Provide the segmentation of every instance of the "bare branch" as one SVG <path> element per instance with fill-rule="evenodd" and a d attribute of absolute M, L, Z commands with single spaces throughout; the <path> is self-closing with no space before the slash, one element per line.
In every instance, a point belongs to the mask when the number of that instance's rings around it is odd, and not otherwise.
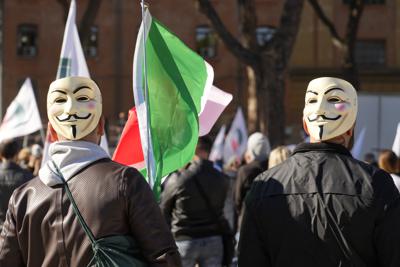
<path fill-rule="evenodd" d="M 254 0 L 237 0 L 238 9 L 239 25 L 239 30 L 242 36 L 242 43 L 246 47 L 252 51 L 256 51 L 260 48 L 257 42 L 256 30 L 257 24 L 257 19 Z"/>
<path fill-rule="evenodd" d="M 200 6 L 201 12 L 206 15 L 212 24 L 214 29 L 215 29 L 229 50 L 237 57 L 241 59 L 244 63 L 249 65 L 253 65 L 257 64 L 258 59 L 257 55 L 250 50 L 243 47 L 241 43 L 229 32 L 221 20 L 219 16 L 209 0 L 197 0 Z"/>
<path fill-rule="evenodd" d="M 343 38 L 340 37 L 336 29 L 336 28 L 330 19 L 328 18 L 318 2 L 318 0 L 308 0 L 315 12 L 318 16 L 322 22 L 328 29 L 333 39 L 333 43 L 340 48 L 343 48 L 345 42 L 344 42 Z"/>
<path fill-rule="evenodd" d="M 279 58 L 280 59 L 276 61 L 281 65 L 280 68 L 285 69 L 290 58 L 298 31 L 300 23 L 301 16 L 303 8 L 304 0 L 291 0 L 285 2 L 281 18 L 279 27 L 276 33 L 272 39 L 271 38 L 271 43 L 267 45 L 266 50 L 271 52 L 275 51 L 278 52 Z"/>

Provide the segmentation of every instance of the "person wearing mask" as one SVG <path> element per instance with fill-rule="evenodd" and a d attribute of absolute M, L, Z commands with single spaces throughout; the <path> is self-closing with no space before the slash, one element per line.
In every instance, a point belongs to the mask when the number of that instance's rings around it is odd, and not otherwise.
<path fill-rule="evenodd" d="M 354 159 L 350 152 L 353 142 L 354 127 L 357 115 L 357 94 L 353 86 L 345 80 L 328 77 L 313 79 L 307 87 L 303 115 L 304 129 L 310 134 L 310 142 L 297 145 L 292 156 L 280 165 L 265 172 L 256 179 L 246 199 L 246 206 L 241 231 L 239 247 L 239 266 L 290 267 L 298 266 L 319 267 L 355 266 L 359 267 L 388 266 L 400 266 L 400 195 L 389 174 L 371 165 Z"/>
<path fill-rule="evenodd" d="M 108 155 L 99 145 L 100 139 L 104 132 L 104 119 L 102 115 L 102 100 L 101 93 L 96 83 L 89 78 L 72 76 L 55 80 L 50 85 L 47 97 L 47 112 L 51 135 L 56 141 L 49 146 L 49 159 L 39 171 L 39 176 L 15 190 L 10 200 L 5 222 L 0 238 L 0 266 L 26 267 L 49 266 L 87 266 L 93 257 L 92 240 L 80 224 L 83 218 L 96 240 L 112 236 L 125 237 L 123 241 L 134 240 L 135 249 L 149 266 L 181 266 L 180 259 L 173 237 L 166 224 L 151 190 L 144 178 L 136 169 L 113 162 Z M 82 216 L 78 218 L 72 205 L 71 194 Z"/>
<path fill-rule="evenodd" d="M 182 259 L 182 265 L 185 267 L 194 267 L 197 263 L 199 267 L 220 267 L 223 260 L 223 248 L 221 223 L 224 219 L 223 212 L 228 186 L 228 180 L 220 171 L 215 168 L 213 162 L 209 161 L 208 158 L 212 144 L 211 140 L 207 137 L 200 137 L 198 142 L 193 160 L 182 170 L 172 175 L 168 180 L 162 193 L 160 207 L 167 221 L 170 226 L 180 252 Z"/>
<path fill-rule="evenodd" d="M 17 157 L 20 149 L 20 145 L 18 144 L 17 140 L 12 139 L 6 140 L 0 143 L 0 156 L 1 160 L 0 167 L 0 233 L 5 219 L 8 206 L 9 200 L 14 190 L 21 185 L 33 178 L 33 175 L 28 171 L 20 167 L 17 162 Z"/>

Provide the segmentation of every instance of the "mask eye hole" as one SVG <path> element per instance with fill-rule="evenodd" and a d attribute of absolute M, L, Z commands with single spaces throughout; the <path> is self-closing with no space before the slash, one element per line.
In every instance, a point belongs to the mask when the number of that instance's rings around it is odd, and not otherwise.
<path fill-rule="evenodd" d="M 343 102 L 340 98 L 336 97 L 330 97 L 328 100 L 329 103 L 333 103 L 334 104 Z"/>
<path fill-rule="evenodd" d="M 78 98 L 77 96 L 77 101 L 84 102 L 86 102 L 90 100 L 89 97 L 85 96 L 79 96 Z"/>
<path fill-rule="evenodd" d="M 311 98 L 313 99 L 309 99 L 307 102 L 308 104 L 312 104 L 317 103 L 317 99 Z"/>
<path fill-rule="evenodd" d="M 58 98 L 53 102 L 61 104 L 59 103 L 65 103 L 67 100 L 64 98 Z"/>

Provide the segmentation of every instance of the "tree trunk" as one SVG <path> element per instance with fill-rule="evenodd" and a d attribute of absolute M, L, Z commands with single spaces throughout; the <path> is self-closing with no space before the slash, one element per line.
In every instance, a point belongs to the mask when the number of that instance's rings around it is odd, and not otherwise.
<path fill-rule="evenodd" d="M 259 101 L 260 130 L 266 133 L 268 137 L 272 147 L 284 144 L 285 138 L 284 134 L 285 122 L 284 95 L 285 86 L 284 79 L 284 75 L 280 69 L 276 65 L 264 60 L 264 64 L 259 76 L 260 81 L 257 87 L 257 93 Z"/>
<path fill-rule="evenodd" d="M 257 87 L 258 83 L 260 79 L 260 73 L 256 74 L 256 72 L 251 67 L 247 66 L 246 68 L 248 84 L 248 89 L 247 87 L 248 93 L 247 104 L 248 132 L 251 133 L 260 130 L 259 128 L 260 116 L 259 118 L 260 110 L 258 102 L 258 98 L 260 97 L 258 94 L 259 91 Z"/>

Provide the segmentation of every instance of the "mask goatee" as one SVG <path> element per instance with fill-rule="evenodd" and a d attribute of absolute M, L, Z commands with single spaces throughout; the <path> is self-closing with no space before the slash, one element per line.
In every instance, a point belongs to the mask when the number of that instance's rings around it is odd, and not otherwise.
<path fill-rule="evenodd" d="M 74 138 L 76 138 L 76 125 L 74 125 L 70 126 L 72 127 L 72 133 Z"/>

